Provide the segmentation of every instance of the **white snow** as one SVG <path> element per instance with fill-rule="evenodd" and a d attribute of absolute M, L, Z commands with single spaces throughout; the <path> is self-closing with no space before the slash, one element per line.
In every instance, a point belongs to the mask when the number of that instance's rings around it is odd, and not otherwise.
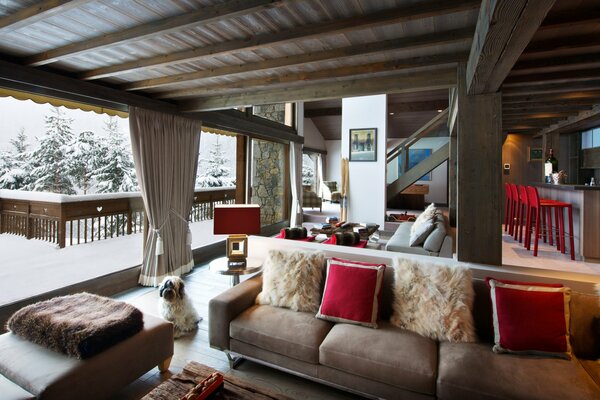
<path fill-rule="evenodd" d="M 39 240 L 27 240 L 26 238 L 9 234 L 0 234 L 0 290 L 0 305 L 6 304 L 71 285 L 140 265 L 142 260 L 142 233 L 71 246 L 61 249 L 53 244 Z M 190 225 L 193 237 L 192 248 L 196 248 L 225 239 L 227 235 L 213 235 L 213 220 L 194 223 Z"/>
<path fill-rule="evenodd" d="M 0 189 L 0 198 L 7 198 L 19 200 L 40 201 L 47 202 L 64 203 L 94 200 L 105 200 L 119 198 L 133 198 L 141 196 L 140 192 L 105 193 L 85 195 L 66 195 L 47 192 L 39 192 L 19 190 Z"/>

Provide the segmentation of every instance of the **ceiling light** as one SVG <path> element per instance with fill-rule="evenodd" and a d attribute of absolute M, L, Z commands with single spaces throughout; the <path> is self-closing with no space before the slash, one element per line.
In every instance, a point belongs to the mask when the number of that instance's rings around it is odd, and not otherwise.
<path fill-rule="evenodd" d="M 394 112 L 390 112 L 389 115 L 394 115 Z"/>
<path fill-rule="evenodd" d="M 437 112 L 440 113 L 444 110 L 441 109 L 438 109 Z"/>

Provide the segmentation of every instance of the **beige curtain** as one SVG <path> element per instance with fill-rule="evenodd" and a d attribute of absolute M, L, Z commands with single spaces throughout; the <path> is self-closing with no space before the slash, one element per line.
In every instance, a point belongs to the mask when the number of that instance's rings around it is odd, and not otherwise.
<path fill-rule="evenodd" d="M 170 275 L 180 275 L 190 271 L 193 266 L 191 242 L 188 238 L 189 224 L 187 219 L 192 208 L 198 159 L 201 125 L 198 121 L 130 106 L 130 133 L 136 172 L 149 224 L 149 229 L 143 257 L 143 263 L 139 283 L 146 286 L 158 286 L 164 277 Z"/>
<path fill-rule="evenodd" d="M 290 145 L 290 178 L 292 201 L 290 216 L 290 226 L 293 227 L 301 225 L 303 220 L 302 213 L 303 213 L 302 206 L 302 144 L 293 142 Z"/>

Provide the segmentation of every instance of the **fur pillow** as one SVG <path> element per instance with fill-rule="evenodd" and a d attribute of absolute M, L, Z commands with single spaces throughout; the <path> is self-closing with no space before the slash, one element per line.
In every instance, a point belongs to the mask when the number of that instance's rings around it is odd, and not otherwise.
<path fill-rule="evenodd" d="M 257 295 L 256 302 L 258 304 L 289 308 L 296 311 L 317 313 L 321 298 L 320 291 L 325 263 L 324 253 L 317 252 L 270 250 L 263 266 L 263 285 L 262 292 Z"/>
<path fill-rule="evenodd" d="M 420 225 L 429 221 L 433 221 L 439 211 L 432 202 L 416 219 L 411 228 L 411 234 L 415 232 L 419 227 Z"/>
<path fill-rule="evenodd" d="M 406 259 L 396 258 L 394 262 L 395 274 L 393 312 L 390 321 L 393 325 L 410 330 L 433 339 L 454 342 L 472 342 L 476 340 L 472 311 L 474 299 L 471 271 L 466 267 L 437 264 Z"/>

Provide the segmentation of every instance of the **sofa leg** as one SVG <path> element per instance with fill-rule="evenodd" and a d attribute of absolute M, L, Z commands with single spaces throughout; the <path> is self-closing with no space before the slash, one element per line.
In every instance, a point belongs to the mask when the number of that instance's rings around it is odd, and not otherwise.
<path fill-rule="evenodd" d="M 241 357 L 233 357 L 229 351 L 225 351 L 225 353 L 228 359 L 230 368 L 233 369 L 235 369 L 245 360 Z"/>
<path fill-rule="evenodd" d="M 172 355 L 161 362 L 158 366 L 160 373 L 163 373 L 168 371 L 170 364 L 172 360 Z"/>

